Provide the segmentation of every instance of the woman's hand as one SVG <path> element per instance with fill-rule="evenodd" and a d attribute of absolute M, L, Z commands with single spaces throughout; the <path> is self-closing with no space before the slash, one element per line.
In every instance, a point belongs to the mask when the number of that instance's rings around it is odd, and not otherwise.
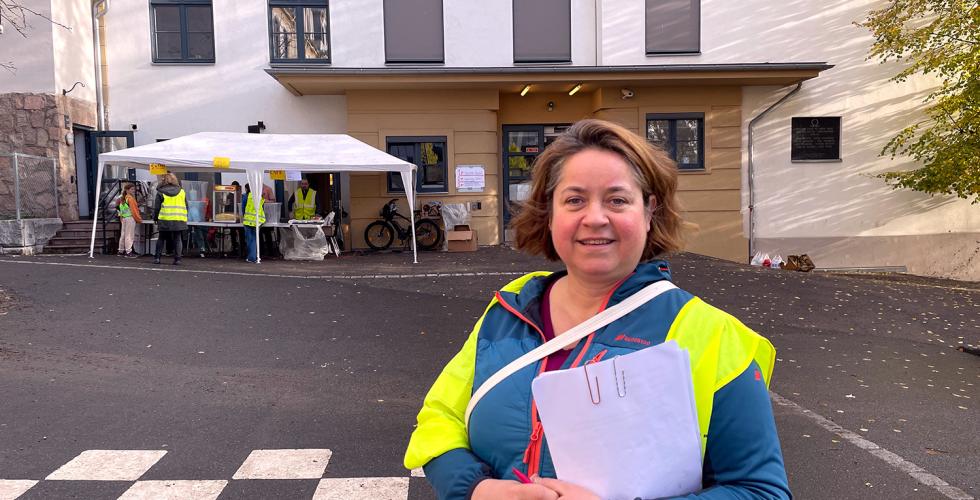
<path fill-rule="evenodd" d="M 585 488 L 568 482 L 550 478 L 542 478 L 536 475 L 531 477 L 533 484 L 544 486 L 558 494 L 558 499 L 565 500 L 600 500 L 598 496 Z"/>
<path fill-rule="evenodd" d="M 524 484 L 511 480 L 486 479 L 479 482 L 473 492 L 472 500 L 496 500 L 500 499 L 527 500 L 556 500 L 560 497 L 556 491 L 540 484 Z"/>

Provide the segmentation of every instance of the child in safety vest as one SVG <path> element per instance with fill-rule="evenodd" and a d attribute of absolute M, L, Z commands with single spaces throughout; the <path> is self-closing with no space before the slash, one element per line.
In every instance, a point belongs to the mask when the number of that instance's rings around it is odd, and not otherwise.
<path fill-rule="evenodd" d="M 136 224 L 142 223 L 142 219 L 139 211 L 138 204 L 134 195 L 135 191 L 135 186 L 129 183 L 125 183 L 122 188 L 122 192 L 117 201 L 117 209 L 121 226 L 121 230 L 118 248 L 118 255 L 133 258 L 138 257 L 133 248 Z"/>

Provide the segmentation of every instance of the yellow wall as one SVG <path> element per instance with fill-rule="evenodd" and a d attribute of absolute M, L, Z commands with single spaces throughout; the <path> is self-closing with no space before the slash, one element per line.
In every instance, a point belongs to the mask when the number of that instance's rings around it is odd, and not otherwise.
<path fill-rule="evenodd" d="M 627 100 L 622 99 L 620 88 L 601 88 L 593 94 L 594 116 L 619 123 L 645 137 L 645 122 L 647 113 L 674 113 L 697 112 L 705 114 L 705 172 L 681 172 L 679 176 L 679 196 L 685 219 L 701 227 L 688 236 L 687 251 L 737 261 L 745 261 L 748 251 L 747 239 L 742 230 L 741 201 L 741 88 L 737 86 L 725 87 L 663 87 L 633 88 L 636 96 Z"/>
<path fill-rule="evenodd" d="M 569 96 L 565 93 L 530 93 L 523 97 L 515 93 L 499 93 L 495 90 L 413 91 L 349 91 L 347 95 L 349 134 L 380 149 L 385 149 L 386 138 L 393 136 L 443 136 L 447 138 L 449 193 L 418 195 L 419 205 L 431 200 L 453 203 L 480 201 L 483 209 L 472 212 L 472 226 L 478 231 L 480 245 L 500 244 L 501 212 L 500 132 L 503 125 L 532 124 L 568 124 L 590 116 L 620 123 L 640 135 L 644 135 L 646 113 L 700 112 L 705 114 L 705 172 L 681 172 L 679 181 L 680 199 L 687 219 L 701 227 L 689 236 L 687 249 L 694 252 L 732 260 L 744 260 L 747 253 L 747 240 L 743 234 L 740 210 L 741 190 L 741 87 L 664 87 L 634 88 L 635 96 L 628 100 L 622 100 L 619 86 Z M 407 208 L 401 195 L 386 193 L 386 176 L 377 174 L 350 174 L 351 239 L 355 248 L 364 248 L 363 231 L 367 224 L 376 219 L 383 204 L 391 198 L 400 198 L 400 206 L 407 215 Z M 463 194 L 455 192 L 455 168 L 456 164 L 483 164 L 486 170 L 486 188 L 483 193 Z M 554 110 L 548 111 L 548 101 L 554 102 Z"/>
<path fill-rule="evenodd" d="M 422 194 L 416 196 L 419 207 L 428 201 L 448 203 L 481 202 L 481 209 L 471 211 L 471 227 L 478 232 L 478 245 L 499 245 L 499 141 L 497 120 L 498 94 L 497 90 L 477 90 L 473 91 L 400 91 L 396 92 L 352 91 L 347 93 L 349 135 L 385 151 L 387 137 L 400 136 L 445 136 L 447 140 L 447 153 L 448 193 Z M 401 213 L 409 215 L 403 194 L 387 193 L 386 174 L 350 174 L 350 199 L 351 239 L 354 248 L 366 248 L 363 236 L 364 229 L 370 222 L 377 219 L 381 208 L 389 199 L 398 198 Z M 455 187 L 455 167 L 460 164 L 483 164 L 486 174 L 486 187 L 483 193 L 457 193 Z"/>

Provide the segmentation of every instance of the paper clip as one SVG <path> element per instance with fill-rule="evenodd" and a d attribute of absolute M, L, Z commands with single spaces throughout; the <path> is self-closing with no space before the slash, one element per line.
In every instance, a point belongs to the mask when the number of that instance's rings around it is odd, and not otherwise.
<path fill-rule="evenodd" d="M 613 367 L 616 381 L 617 395 L 621 398 L 626 396 L 626 384 L 625 371 L 620 371 L 616 364 L 616 359 L 619 357 L 617 356 L 613 358 Z M 620 374 L 622 374 L 622 390 L 620 393 Z"/>
<path fill-rule="evenodd" d="M 601 394 L 599 388 L 598 379 L 599 378 L 595 377 L 596 385 L 595 396 L 593 396 L 591 381 L 588 373 L 587 364 L 582 366 L 584 370 L 591 400 L 594 405 L 598 405 L 601 401 Z"/>

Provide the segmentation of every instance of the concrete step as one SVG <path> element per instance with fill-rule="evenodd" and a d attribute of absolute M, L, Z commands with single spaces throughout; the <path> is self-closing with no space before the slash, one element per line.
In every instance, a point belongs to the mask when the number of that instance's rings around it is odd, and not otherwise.
<path fill-rule="evenodd" d="M 54 238 L 90 238 L 92 233 L 91 228 L 84 230 L 65 230 L 63 229 L 58 232 Z M 110 229 L 105 232 L 106 236 L 118 237 L 120 231 L 117 229 Z M 102 237 L 103 232 L 100 228 L 96 230 L 96 237 L 97 239 Z"/>
<path fill-rule="evenodd" d="M 89 252 L 89 247 L 87 243 L 83 246 L 75 245 L 49 244 L 44 245 L 43 253 L 48 254 L 80 254 Z M 95 253 L 100 254 L 101 252 L 101 245 L 96 244 L 95 249 Z"/>
<path fill-rule="evenodd" d="M 64 246 L 83 246 L 87 249 L 90 242 L 90 237 L 66 238 L 57 236 L 48 241 L 48 242 L 45 246 L 51 245 Z M 101 236 L 97 236 L 95 242 L 97 246 L 102 246 L 102 240 Z M 117 241 L 118 236 L 111 238 L 107 238 L 111 241 Z"/>

